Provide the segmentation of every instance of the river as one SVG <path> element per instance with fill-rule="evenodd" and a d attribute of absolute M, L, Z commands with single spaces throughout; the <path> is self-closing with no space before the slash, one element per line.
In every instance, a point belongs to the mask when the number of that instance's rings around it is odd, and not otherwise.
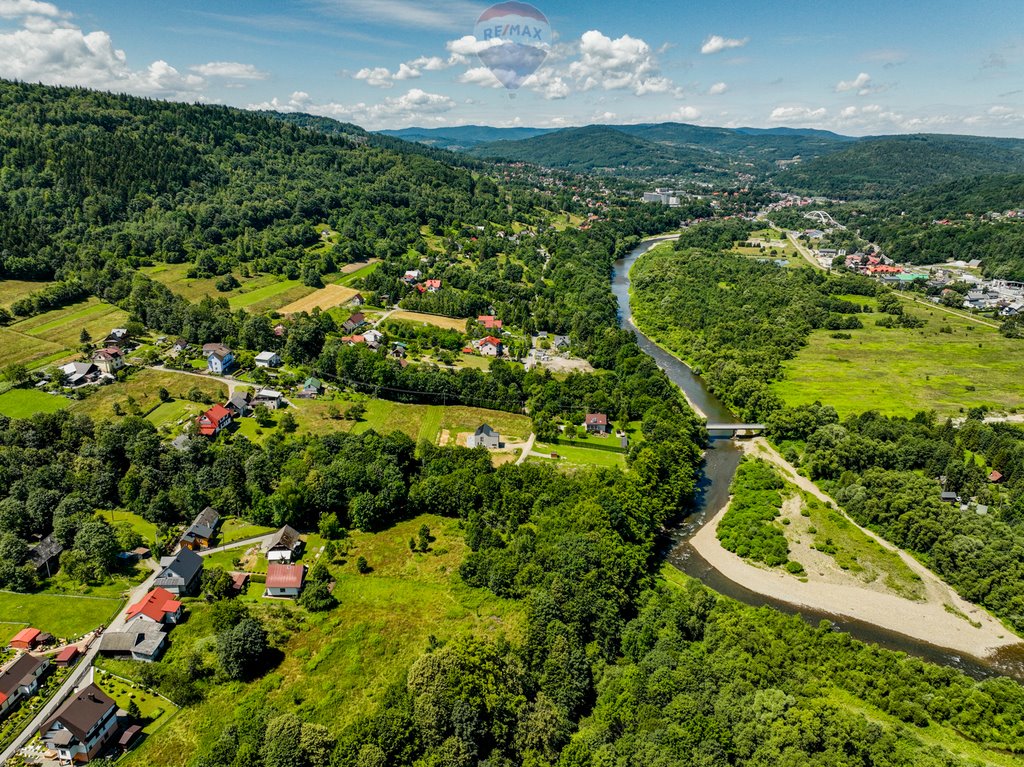
<path fill-rule="evenodd" d="M 1024 656 L 1018 648 L 1008 648 L 987 659 L 977 659 L 868 623 L 829 613 L 801 608 L 758 594 L 728 579 L 697 553 L 689 543 L 690 538 L 725 505 L 728 499 L 728 489 L 743 453 L 733 439 L 713 438 L 709 442 L 699 482 L 694 511 L 671 530 L 667 554 L 668 561 L 684 573 L 700 580 L 719 593 L 753 606 L 769 606 L 789 614 L 797 614 L 814 626 L 826 619 L 838 630 L 846 631 L 857 639 L 916 656 L 931 662 L 954 667 L 976 679 L 1005 674 L 1024 682 Z M 709 390 L 701 378 L 679 359 L 664 351 L 636 328 L 632 321 L 629 290 L 629 272 L 636 260 L 656 245 L 675 238 L 663 237 L 645 241 L 615 265 L 612 288 L 619 305 L 620 326 L 635 333 L 639 345 L 684 393 L 691 404 L 711 422 L 734 423 L 740 420 Z"/>

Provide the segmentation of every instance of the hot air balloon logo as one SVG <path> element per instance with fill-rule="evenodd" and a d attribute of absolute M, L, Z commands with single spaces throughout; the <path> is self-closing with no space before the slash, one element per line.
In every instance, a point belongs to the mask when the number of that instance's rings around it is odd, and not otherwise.
<path fill-rule="evenodd" d="M 510 90 L 517 90 L 541 65 L 549 53 L 551 41 L 551 30 L 547 18 L 535 7 L 526 3 L 512 1 L 499 3 L 490 7 L 481 14 L 475 25 L 475 37 L 480 45 L 478 56 L 504 86 Z"/>

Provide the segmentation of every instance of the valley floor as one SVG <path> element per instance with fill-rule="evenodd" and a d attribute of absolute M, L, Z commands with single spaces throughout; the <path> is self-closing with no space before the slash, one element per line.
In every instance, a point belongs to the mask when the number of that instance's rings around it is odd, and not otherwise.
<path fill-rule="evenodd" d="M 799 578 L 781 570 L 756 565 L 723 548 L 716 535 L 719 524 L 727 509 L 726 505 L 689 541 L 694 549 L 712 566 L 733 582 L 758 593 L 794 605 L 827 612 L 871 623 L 922 641 L 980 658 L 988 657 L 1003 648 L 1023 641 L 982 608 L 963 599 L 933 573 L 911 557 L 867 530 L 859 529 L 887 550 L 897 553 L 909 569 L 919 577 L 923 590 L 923 599 L 911 599 L 878 582 L 866 583 L 843 569 L 831 557 L 821 556 L 809 561 L 807 551 L 793 552 L 806 568 L 806 575 Z M 748 454 L 770 462 L 778 467 L 786 480 L 825 503 L 835 503 L 811 482 L 798 474 L 763 438 L 741 443 Z"/>

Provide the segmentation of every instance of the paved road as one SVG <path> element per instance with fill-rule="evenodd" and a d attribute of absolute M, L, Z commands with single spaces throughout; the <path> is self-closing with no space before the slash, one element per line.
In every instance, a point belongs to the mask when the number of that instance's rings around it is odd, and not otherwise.
<path fill-rule="evenodd" d="M 521 454 L 515 464 L 523 464 L 531 453 L 536 440 L 536 435 L 532 432 L 528 440 L 522 448 Z"/>
<path fill-rule="evenodd" d="M 98 653 L 99 641 L 95 638 L 86 653 L 59 690 L 28 724 L 11 744 L 0 755 L 0 766 L 15 755 L 32 737 L 61 704 L 66 699 L 82 685 L 89 683 L 94 662 Z M 153 572 L 141 583 L 132 589 L 124 605 L 106 628 L 105 632 L 118 631 L 124 628 L 124 621 L 128 610 L 131 605 L 140 600 L 151 587 L 159 571 L 159 563 L 148 559 L 149 566 L 153 568 Z M 218 552 L 265 542 L 271 536 L 265 535 L 247 538 L 222 546 L 202 552 L 203 556 Z"/>

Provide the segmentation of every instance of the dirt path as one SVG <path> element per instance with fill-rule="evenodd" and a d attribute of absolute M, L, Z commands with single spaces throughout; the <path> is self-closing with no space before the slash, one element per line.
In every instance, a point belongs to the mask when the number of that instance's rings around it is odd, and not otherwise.
<path fill-rule="evenodd" d="M 934 308 L 945 313 L 994 329 L 998 329 L 999 325 L 987 320 L 954 310 L 948 307 L 920 300 L 914 296 L 908 296 L 899 291 L 894 291 L 897 296 L 906 301 L 926 307 L 930 309 Z"/>
<path fill-rule="evenodd" d="M 701 556 L 730 580 L 759 593 L 792 604 L 865 621 L 911 637 L 978 657 L 986 657 L 1002 647 L 1019 643 L 1021 639 L 982 608 L 963 599 L 933 573 L 912 557 L 870 531 L 856 526 L 885 548 L 898 554 L 907 566 L 920 577 L 925 594 L 925 601 L 913 601 L 849 579 L 835 577 L 815 578 L 813 572 L 804 581 L 777 569 L 756 566 L 723 548 L 717 538 L 717 527 L 725 513 L 723 508 L 690 542 Z M 742 442 L 745 452 L 768 461 L 777 467 L 789 482 L 826 503 L 836 504 L 812 482 L 803 477 L 762 438 Z M 814 560 L 818 567 L 827 563 Z"/>
<path fill-rule="evenodd" d="M 521 453 L 516 462 L 517 465 L 523 464 L 531 453 L 536 440 L 536 435 L 532 433 L 526 443 L 514 443 L 510 444 L 510 447 L 522 447 Z"/>

